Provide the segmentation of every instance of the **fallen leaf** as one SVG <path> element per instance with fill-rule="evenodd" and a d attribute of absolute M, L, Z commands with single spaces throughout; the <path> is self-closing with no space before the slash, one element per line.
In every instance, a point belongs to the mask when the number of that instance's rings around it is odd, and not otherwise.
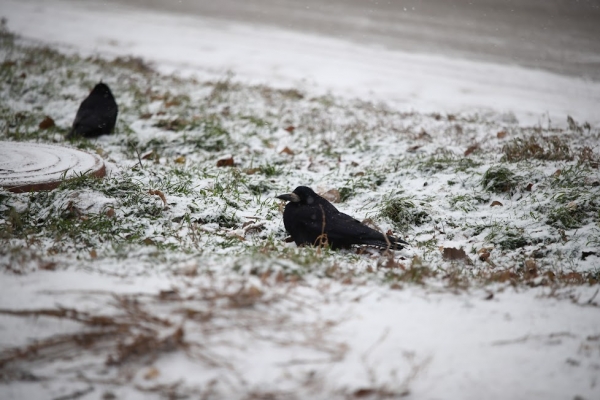
<path fill-rule="evenodd" d="M 169 108 L 171 107 L 180 105 L 181 103 L 180 101 L 175 99 L 176 100 L 172 100 L 165 103 L 165 108 Z"/>
<path fill-rule="evenodd" d="M 177 164 L 185 164 L 186 160 L 186 157 L 182 155 L 183 156 L 180 156 L 176 158 L 175 158 L 174 162 Z"/>
<path fill-rule="evenodd" d="M 249 168 L 245 170 L 245 173 L 248 175 L 253 175 L 260 171 L 260 168 Z"/>
<path fill-rule="evenodd" d="M 562 171 L 559 169 L 555 171 L 552 175 L 552 176 L 557 177 L 559 177 L 561 175 Z"/>
<path fill-rule="evenodd" d="M 505 131 L 500 131 L 497 133 L 497 137 L 498 139 L 502 139 L 506 137 L 508 133 Z"/>
<path fill-rule="evenodd" d="M 479 144 L 474 144 L 470 146 L 469 146 L 464 153 L 464 156 L 468 156 L 469 155 L 479 148 Z"/>
<path fill-rule="evenodd" d="M 374 389 L 364 388 L 363 389 L 359 389 L 357 390 L 353 393 L 354 397 L 360 398 L 363 397 L 368 397 L 372 396 L 377 393 L 376 392 Z"/>
<path fill-rule="evenodd" d="M 109 208 L 106 212 L 105 214 L 110 218 L 113 218 L 115 216 L 115 212 L 114 208 Z"/>
<path fill-rule="evenodd" d="M 150 190 L 147 192 L 151 195 L 155 195 L 161 198 L 165 207 L 167 206 L 167 201 L 165 196 L 164 193 L 158 190 Z"/>
<path fill-rule="evenodd" d="M 89 256 L 93 259 L 96 259 L 97 257 L 97 253 L 95 249 L 92 249 L 89 254 L 91 255 Z"/>
<path fill-rule="evenodd" d="M 533 185 L 534 184 L 530 183 L 526 186 L 525 190 L 527 191 L 531 191 L 533 186 Z"/>
<path fill-rule="evenodd" d="M 294 155 L 295 154 L 290 148 L 286 146 L 280 153 L 280 154 L 283 153 L 290 155 Z"/>
<path fill-rule="evenodd" d="M 488 252 L 482 252 L 484 253 L 480 253 L 479 256 L 480 261 L 487 261 L 489 259 L 490 255 L 490 253 Z"/>
<path fill-rule="evenodd" d="M 261 297 L 263 294 L 263 293 L 260 289 L 253 285 L 249 287 L 246 292 L 246 295 L 253 298 Z"/>
<path fill-rule="evenodd" d="M 257 232 L 261 232 L 265 229 L 264 226 L 265 223 L 262 221 L 249 221 L 245 223 L 244 223 L 242 227 L 244 231 L 244 234 Z"/>
<path fill-rule="evenodd" d="M 142 119 L 147 120 L 145 119 L 150 119 L 153 115 L 152 113 L 144 113 L 140 115 L 139 118 Z"/>
<path fill-rule="evenodd" d="M 295 127 L 291 125 L 289 126 L 284 129 L 290 133 L 293 133 L 295 129 Z"/>
<path fill-rule="evenodd" d="M 422 146 L 418 145 L 413 145 L 415 146 L 412 146 L 408 148 L 407 147 L 407 152 L 412 153 L 419 149 Z"/>
<path fill-rule="evenodd" d="M 39 268 L 43 270 L 54 271 L 56 268 L 57 264 L 54 262 L 47 262 L 40 265 Z"/>
<path fill-rule="evenodd" d="M 148 370 L 144 375 L 144 379 L 149 380 L 151 380 L 157 378 L 160 374 L 159 370 L 157 368 L 153 367 L 152 367 L 148 369 Z"/>
<path fill-rule="evenodd" d="M 166 290 L 161 290 L 159 293 L 159 299 L 164 300 L 171 300 L 169 301 L 177 300 L 181 300 L 178 290 L 174 289 L 168 289 Z"/>
<path fill-rule="evenodd" d="M 51 128 L 55 126 L 55 122 L 51 117 L 47 116 L 39 123 L 39 129 L 46 130 Z"/>
<path fill-rule="evenodd" d="M 447 260 L 462 260 L 467 258 L 467 255 L 463 249 L 449 248 L 444 248 L 443 251 L 443 258 Z"/>
<path fill-rule="evenodd" d="M 333 203 L 338 203 L 341 201 L 341 197 L 340 192 L 336 189 L 332 189 L 320 195 L 322 196 L 322 197 Z"/>
<path fill-rule="evenodd" d="M 153 157 L 155 153 L 153 152 L 155 151 L 150 151 L 146 153 L 145 153 L 140 157 L 145 160 L 145 159 L 149 159 Z"/>
<path fill-rule="evenodd" d="M 216 165 L 217 167 L 234 166 L 234 161 L 233 157 L 229 157 L 229 158 L 220 159 L 218 160 Z"/>
<path fill-rule="evenodd" d="M 503 205 L 501 202 L 497 201 L 493 201 L 490 205 L 490 207 L 500 206 L 504 206 Z"/>

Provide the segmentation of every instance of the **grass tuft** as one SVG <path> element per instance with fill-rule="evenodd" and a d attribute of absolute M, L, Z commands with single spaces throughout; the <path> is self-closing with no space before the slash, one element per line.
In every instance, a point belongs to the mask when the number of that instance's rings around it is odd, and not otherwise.
<path fill-rule="evenodd" d="M 528 245 L 531 241 L 525 236 L 525 232 L 521 229 L 518 229 L 510 225 L 497 223 L 495 223 L 490 226 L 490 233 L 485 238 L 486 241 L 498 246 L 504 250 L 514 250 Z"/>
<path fill-rule="evenodd" d="M 507 168 L 502 166 L 493 166 L 486 171 L 482 177 L 481 184 L 486 191 L 494 193 L 513 193 L 516 189 L 520 181 L 520 178 Z"/>
<path fill-rule="evenodd" d="M 381 210 L 380 215 L 393 221 L 400 231 L 406 231 L 410 229 L 414 226 L 419 226 L 431 220 L 431 218 L 429 214 L 419 207 L 411 200 L 407 198 L 395 198 L 385 202 Z"/>
<path fill-rule="evenodd" d="M 501 148 L 504 155 L 502 161 L 515 162 L 532 159 L 555 161 L 570 161 L 574 159 L 574 154 L 567 143 L 558 136 L 546 137 L 533 135 L 526 138 L 515 138 Z"/>

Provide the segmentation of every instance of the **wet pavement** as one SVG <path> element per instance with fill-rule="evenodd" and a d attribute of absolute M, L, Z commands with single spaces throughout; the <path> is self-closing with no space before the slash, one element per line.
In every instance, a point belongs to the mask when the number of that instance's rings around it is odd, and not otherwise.
<path fill-rule="evenodd" d="M 352 0 L 161 0 L 109 0 L 131 6 L 174 13 L 194 14 L 214 18 L 289 29 L 306 33 L 313 33 L 391 49 L 448 56 L 504 64 L 513 64 L 568 75 L 600 80 L 600 0 L 394 0 L 386 1 Z"/>

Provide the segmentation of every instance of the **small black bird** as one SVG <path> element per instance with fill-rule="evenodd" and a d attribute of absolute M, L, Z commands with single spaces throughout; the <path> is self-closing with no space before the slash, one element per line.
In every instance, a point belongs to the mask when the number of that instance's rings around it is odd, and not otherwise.
<path fill-rule="evenodd" d="M 347 248 L 354 244 L 358 245 L 363 244 L 383 248 L 402 249 L 405 242 L 392 236 L 388 236 L 363 224 L 350 216 L 339 211 L 328 201 L 314 192 L 311 188 L 304 186 L 299 186 L 291 193 L 277 196 L 280 200 L 289 201 L 285 208 L 283 216 L 285 228 L 290 234 L 297 245 L 316 245 L 321 235 L 333 249 Z"/>
<path fill-rule="evenodd" d="M 78 136 L 89 138 L 97 137 L 103 134 L 110 134 L 113 130 L 115 126 L 118 112 L 118 107 L 109 87 L 100 81 L 93 89 L 85 100 L 81 104 L 78 110 L 71 130 L 67 136 L 67 138 Z"/>

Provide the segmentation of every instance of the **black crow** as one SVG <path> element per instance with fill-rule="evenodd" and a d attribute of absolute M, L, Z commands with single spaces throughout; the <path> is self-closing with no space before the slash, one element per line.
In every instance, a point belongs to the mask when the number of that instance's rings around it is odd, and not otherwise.
<path fill-rule="evenodd" d="M 93 89 L 87 98 L 83 100 L 78 110 L 71 130 L 67 136 L 67 138 L 78 136 L 89 138 L 97 137 L 103 134 L 110 134 L 113 130 L 115 126 L 118 112 L 118 107 L 109 87 L 100 81 Z"/>
<path fill-rule="evenodd" d="M 289 202 L 285 207 L 283 218 L 285 227 L 297 245 L 315 245 L 326 241 L 332 249 L 347 248 L 354 244 L 359 245 L 368 245 L 383 248 L 402 249 L 405 242 L 392 236 L 388 236 L 363 224 L 350 216 L 339 211 L 328 201 L 314 192 L 311 188 L 304 186 L 299 186 L 291 193 L 277 196 L 277 198 Z"/>

